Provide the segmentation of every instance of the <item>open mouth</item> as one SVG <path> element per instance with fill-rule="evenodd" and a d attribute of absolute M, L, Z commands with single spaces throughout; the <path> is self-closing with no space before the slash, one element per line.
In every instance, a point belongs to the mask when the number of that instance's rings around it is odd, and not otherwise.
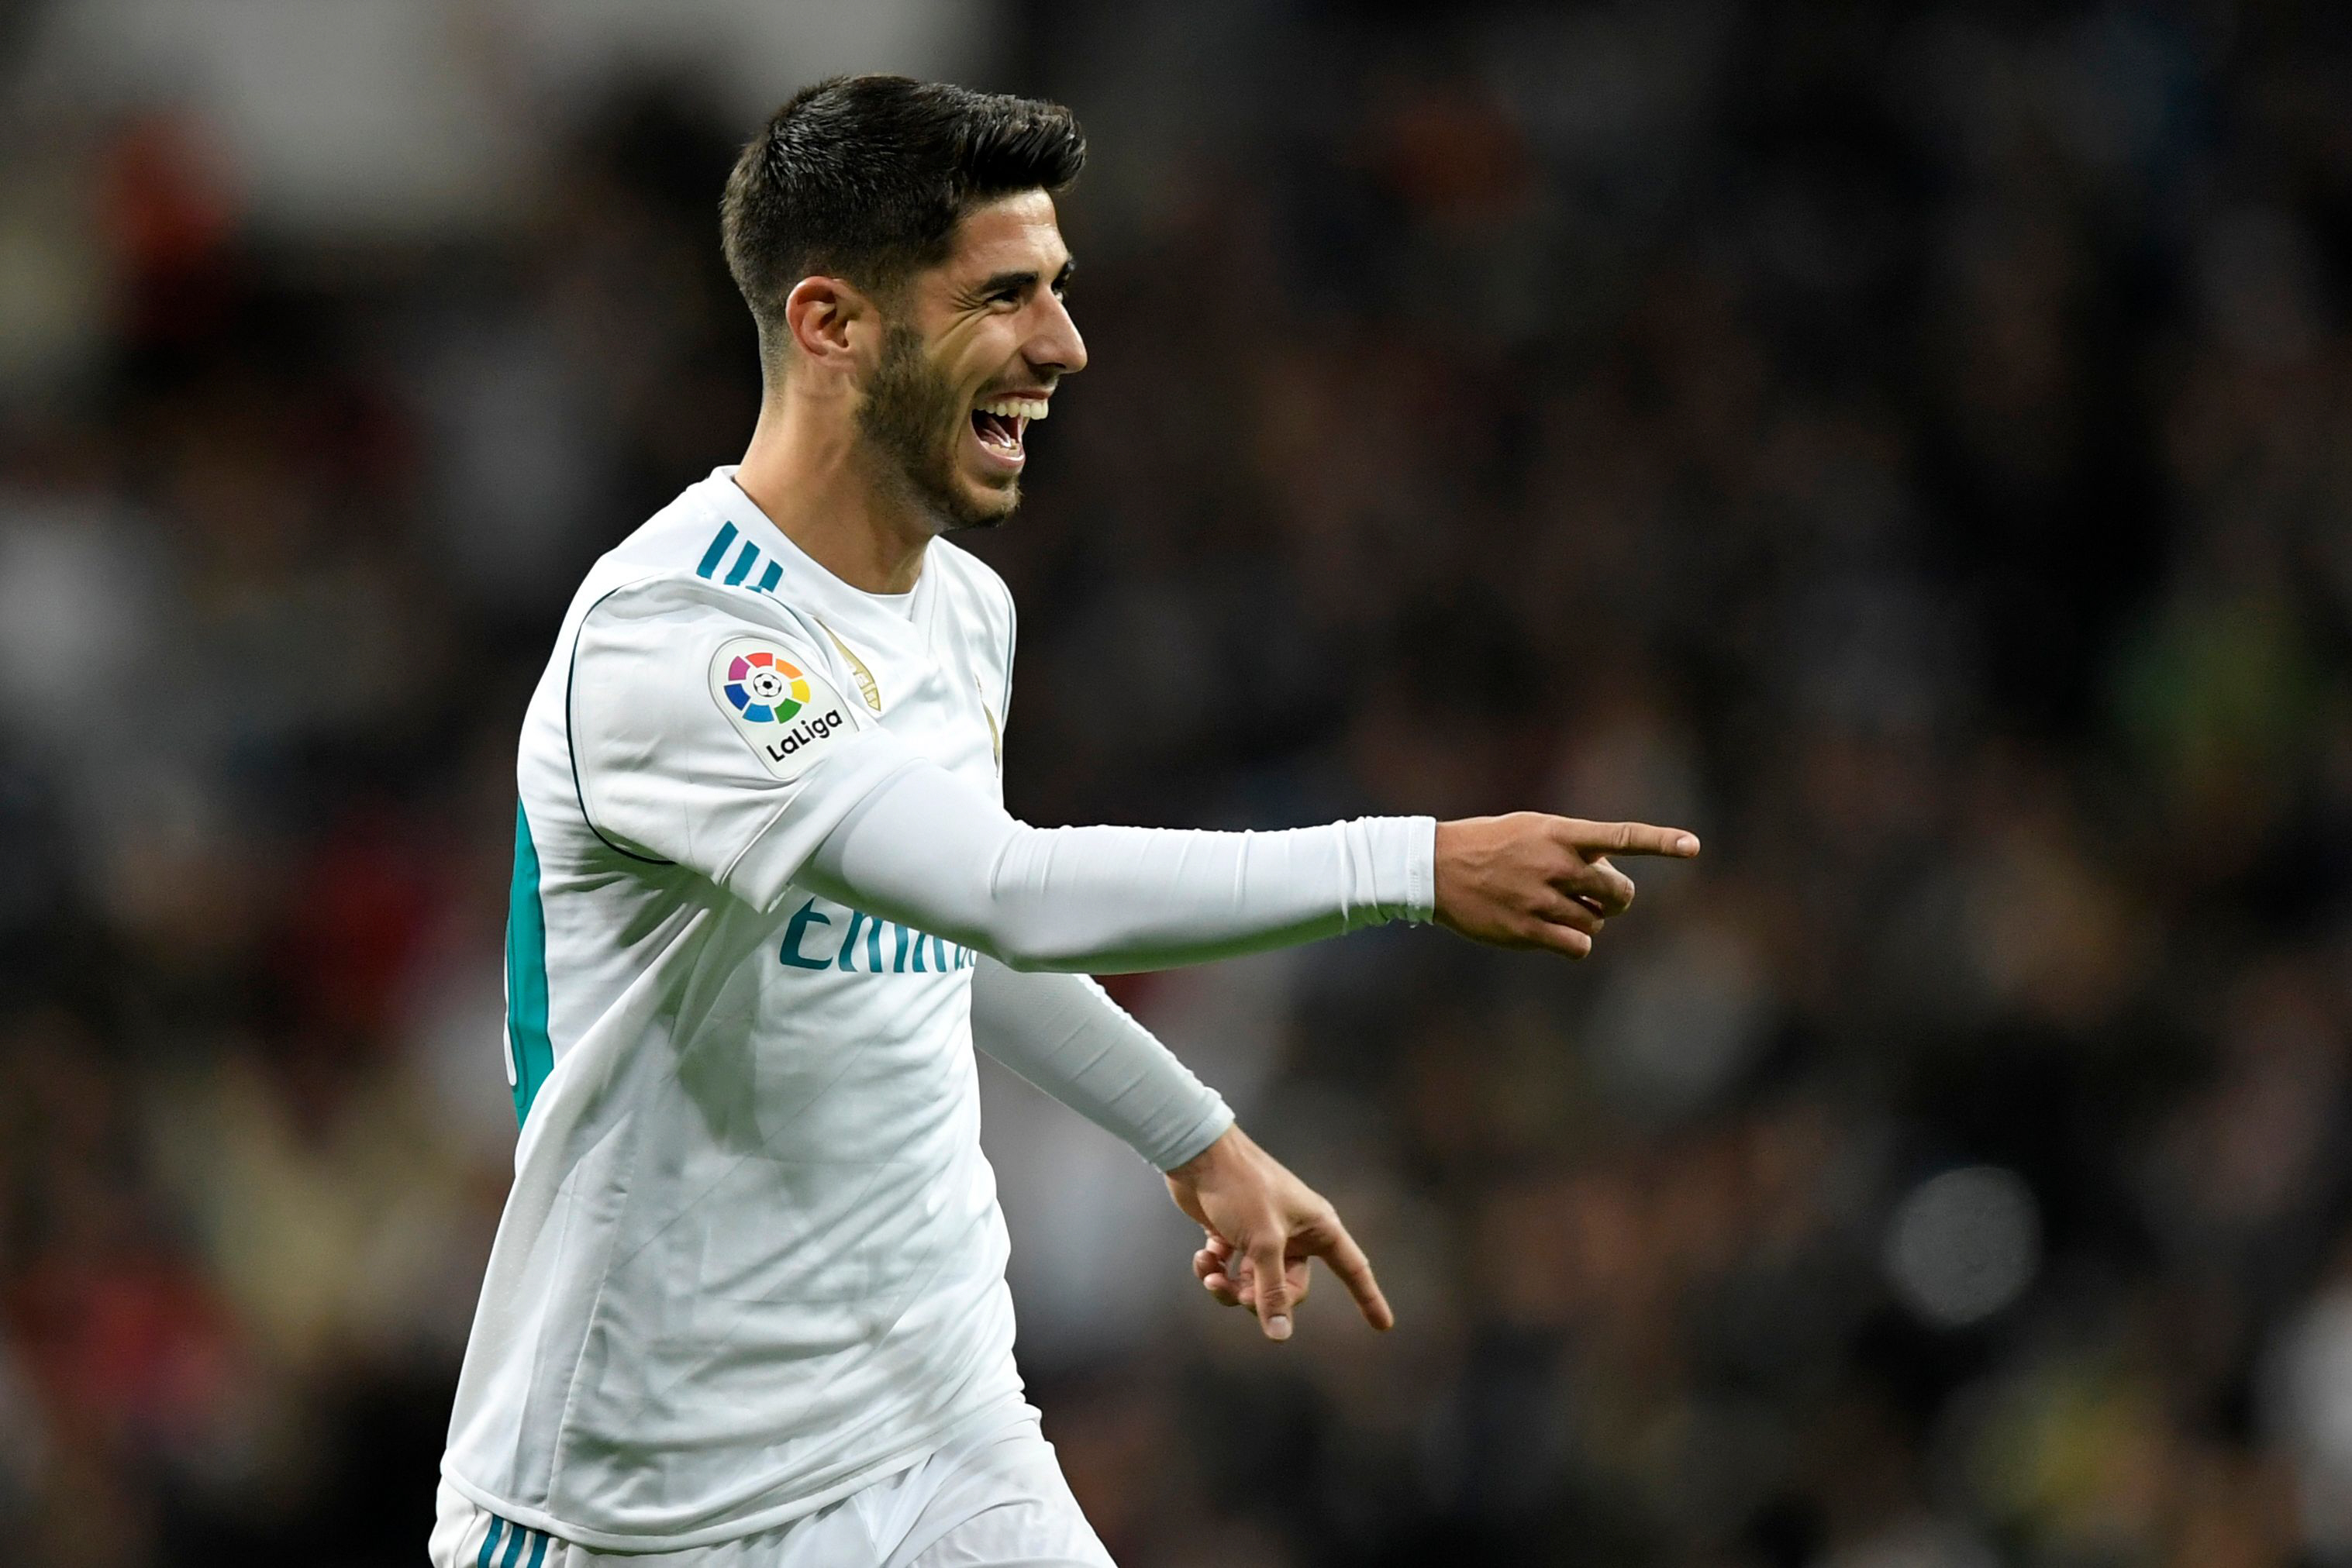
<path fill-rule="evenodd" d="M 1028 423 L 1047 418 L 1048 403 L 1044 398 L 1003 396 L 982 400 L 970 415 L 973 430 L 983 449 L 1004 461 L 1019 464 L 1024 456 L 1024 439 Z"/>

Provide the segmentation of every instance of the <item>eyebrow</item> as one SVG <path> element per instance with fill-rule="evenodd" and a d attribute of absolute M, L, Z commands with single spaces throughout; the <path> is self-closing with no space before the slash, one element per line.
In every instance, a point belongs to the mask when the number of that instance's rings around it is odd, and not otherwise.
<path fill-rule="evenodd" d="M 984 297 L 1014 287 L 1033 287 L 1039 281 L 1040 273 L 1032 270 L 1010 270 L 991 276 L 979 286 L 976 294 Z M 1066 287 L 1077 270 L 1075 258 L 1066 258 L 1055 276 L 1054 282 L 1056 287 Z"/>

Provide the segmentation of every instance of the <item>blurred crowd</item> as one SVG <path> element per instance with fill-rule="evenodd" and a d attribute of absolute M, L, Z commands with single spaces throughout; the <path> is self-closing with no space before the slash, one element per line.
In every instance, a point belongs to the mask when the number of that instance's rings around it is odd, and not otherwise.
<path fill-rule="evenodd" d="M 1007 745 L 1009 803 L 1029 820 L 1273 827 L 1365 811 L 1547 810 L 1693 827 L 1703 862 L 1634 870 L 1643 898 L 1581 967 L 1403 930 L 1117 987 L 1357 1228 L 1402 1318 L 1377 1339 L 1328 1282 L 1278 1353 L 1197 1292 L 1184 1226 L 1134 1156 L 1010 1078 L 986 1080 L 1032 1390 L 1089 1515 L 1130 1568 L 1553 1563 L 1649 1568 L 2352 1564 L 2352 23 L 2321 5 L 1883 7 L 1704 1 L 1450 12 L 1227 5 L 1005 7 L 993 85 L 1062 98 L 1089 126 L 1097 159 L 1063 209 L 1093 361 L 1036 436 L 1027 506 L 972 546 L 1013 583 L 1024 623 Z M 39 1568 L 419 1562 L 449 1393 L 512 1156 L 499 978 L 517 718 L 585 563 L 747 438 L 757 396 L 750 329 L 716 255 L 716 193 L 746 122 L 677 72 L 607 92 L 547 129 L 514 207 L 472 233 L 371 246 L 255 224 L 215 129 L 181 105 L 8 111 L 0 189 L 0 1539 Z"/>

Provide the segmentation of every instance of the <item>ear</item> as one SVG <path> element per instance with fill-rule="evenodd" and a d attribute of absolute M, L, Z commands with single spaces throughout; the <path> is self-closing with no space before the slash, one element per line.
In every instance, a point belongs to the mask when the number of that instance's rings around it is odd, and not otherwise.
<path fill-rule="evenodd" d="M 854 368 L 860 342 L 878 323 L 878 314 L 870 299 L 848 282 L 835 277 L 811 276 L 801 280 L 787 296 L 782 314 L 798 353 L 823 368 L 845 371 Z"/>

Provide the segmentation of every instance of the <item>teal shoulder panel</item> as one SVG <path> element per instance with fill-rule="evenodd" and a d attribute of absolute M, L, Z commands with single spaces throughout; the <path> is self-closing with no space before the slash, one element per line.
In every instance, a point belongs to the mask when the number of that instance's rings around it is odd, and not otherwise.
<path fill-rule="evenodd" d="M 514 1071 L 513 1094 L 519 1126 L 523 1122 L 539 1088 L 552 1069 L 552 1051 L 548 1030 L 548 988 L 545 924 L 541 894 L 540 864 L 525 810 L 518 800 L 513 872 L 510 885 L 506 954 L 509 1043 Z"/>

